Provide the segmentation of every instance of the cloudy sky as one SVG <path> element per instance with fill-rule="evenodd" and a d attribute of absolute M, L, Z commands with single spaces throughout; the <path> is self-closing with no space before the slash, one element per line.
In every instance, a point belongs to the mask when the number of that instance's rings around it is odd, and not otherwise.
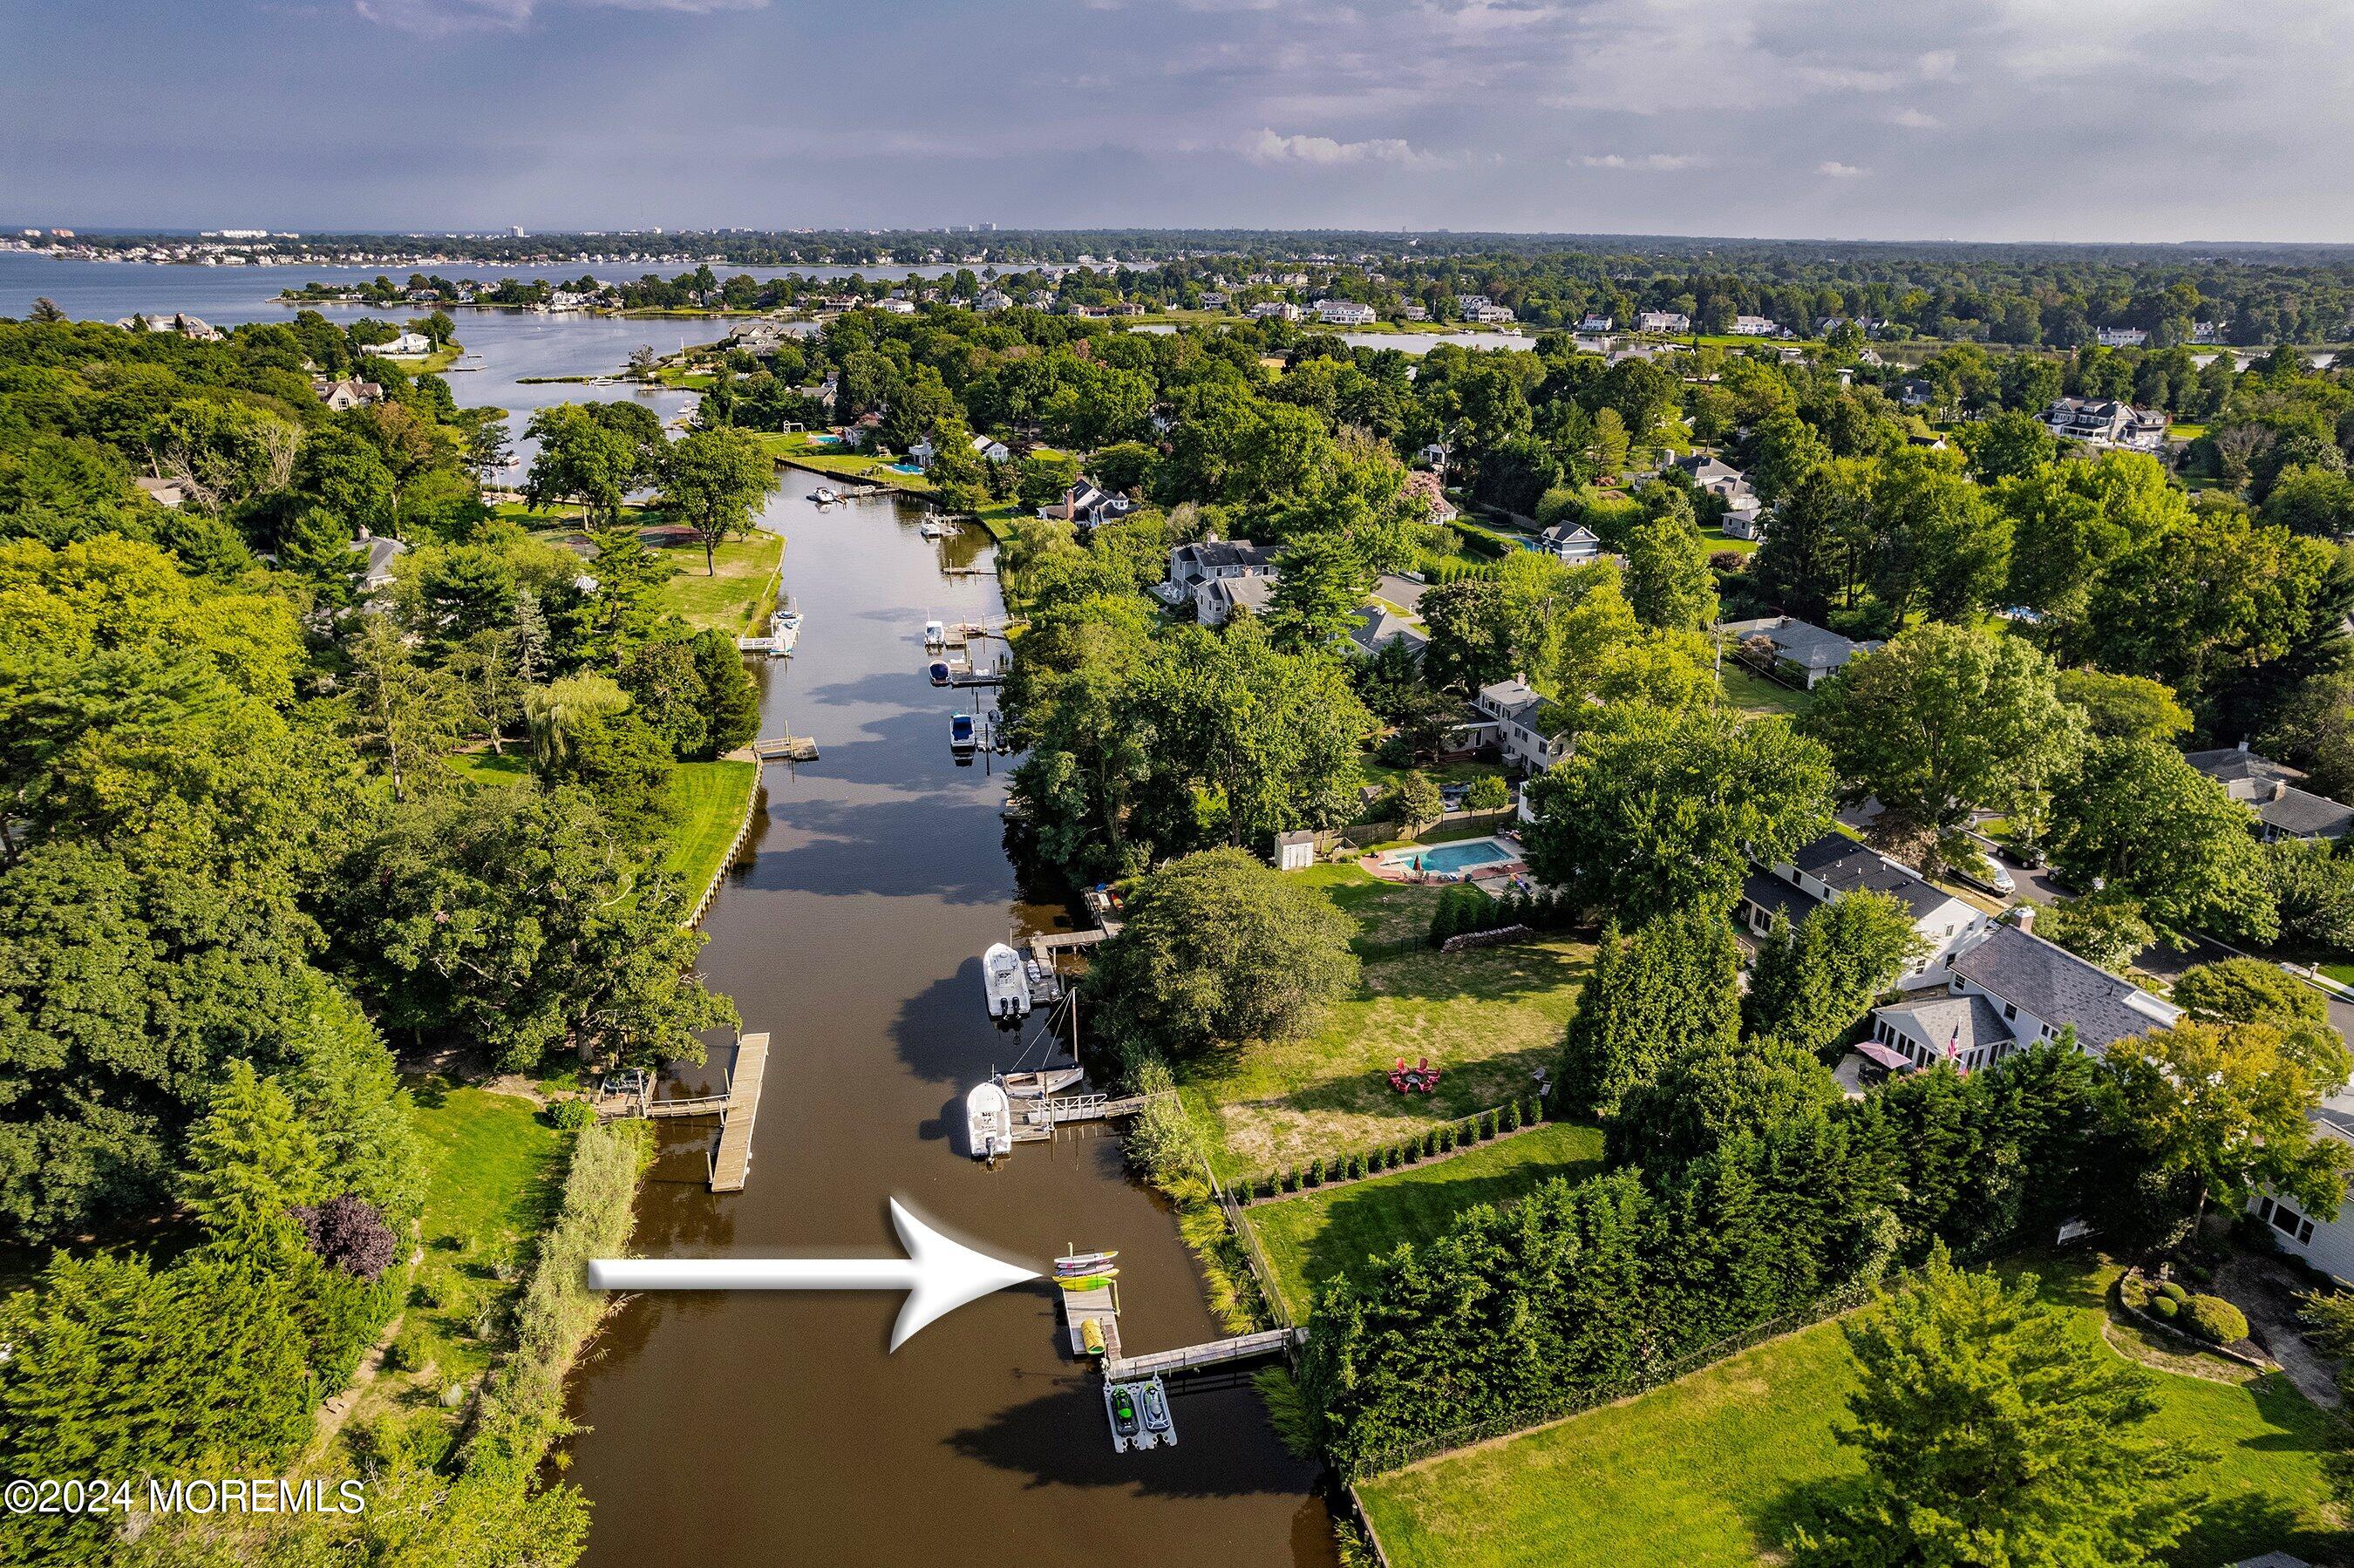
<path fill-rule="evenodd" d="M 2337 0 L 0 0 L 0 218 L 13 225 L 350 228 L 932 225 L 1362 227 L 1924 238 L 2354 239 L 2354 2 Z"/>

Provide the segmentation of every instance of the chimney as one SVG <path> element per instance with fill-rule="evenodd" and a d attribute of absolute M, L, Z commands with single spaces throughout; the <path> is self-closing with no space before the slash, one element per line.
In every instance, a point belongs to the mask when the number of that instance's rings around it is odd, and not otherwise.
<path fill-rule="evenodd" d="M 1515 670 L 1513 679 L 1516 683 L 1526 684 L 1526 679 L 1524 671 Z"/>
<path fill-rule="evenodd" d="M 2014 907 L 2015 926 L 2022 934 L 2032 934 L 2036 910 L 2032 905 L 2021 904 Z"/>
<path fill-rule="evenodd" d="M 2288 786 L 2286 780 L 2275 779 L 2272 783 L 2270 799 L 2274 801 L 2284 800 Z"/>
<path fill-rule="evenodd" d="M 2237 743 L 2236 749 L 2240 754 L 2244 754 L 2250 751 L 2250 744 L 2248 739 L 2244 737 Z"/>

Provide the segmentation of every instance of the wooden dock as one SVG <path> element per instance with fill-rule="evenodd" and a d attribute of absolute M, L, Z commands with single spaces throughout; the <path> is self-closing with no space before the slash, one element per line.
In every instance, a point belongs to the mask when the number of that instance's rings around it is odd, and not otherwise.
<path fill-rule="evenodd" d="M 1083 1336 L 1083 1325 L 1090 1319 L 1097 1322 L 1104 1338 L 1108 1359 L 1120 1354 L 1117 1282 L 1085 1290 L 1059 1289 L 1072 1355 L 1082 1358 L 1087 1355 Z"/>
<path fill-rule="evenodd" d="M 1120 923 L 1116 921 L 1093 930 L 1049 933 L 1034 937 L 1029 944 L 1034 955 L 1043 961 L 1053 952 L 1087 948 L 1099 943 L 1121 929 Z"/>
<path fill-rule="evenodd" d="M 1286 1353 L 1304 1334 L 1303 1330 L 1276 1329 L 1170 1351 L 1123 1358 L 1115 1348 L 1107 1354 L 1102 1370 L 1107 1380 L 1112 1382 L 1141 1381 L 1175 1372 Z"/>
<path fill-rule="evenodd" d="M 762 762 L 783 760 L 790 762 L 816 761 L 819 756 L 818 748 L 813 739 L 788 735 L 753 740 L 750 747 L 755 758 Z"/>
<path fill-rule="evenodd" d="M 1142 1095 L 1115 1097 L 1097 1092 L 1034 1100 L 1021 1099 L 1013 1100 L 1012 1136 L 1015 1142 L 1050 1140 L 1057 1127 L 1079 1122 L 1111 1119 L 1132 1116 L 1158 1096 Z"/>
<path fill-rule="evenodd" d="M 770 1036 L 764 1032 L 742 1036 L 730 1078 L 718 1143 L 711 1160 L 710 1186 L 715 1192 L 742 1192 L 748 1180 L 751 1140 L 762 1087 Z"/>

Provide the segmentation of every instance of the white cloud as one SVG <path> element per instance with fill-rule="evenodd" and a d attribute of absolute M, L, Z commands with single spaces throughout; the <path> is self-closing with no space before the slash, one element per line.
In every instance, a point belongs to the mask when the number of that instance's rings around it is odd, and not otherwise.
<path fill-rule="evenodd" d="M 1892 122 L 1899 126 L 1910 129 L 1931 130 L 1939 128 L 1943 122 L 1936 117 L 1918 110 L 1907 108 L 1897 111 L 1891 116 Z"/>
<path fill-rule="evenodd" d="M 1394 138 L 1343 142 L 1329 137 L 1299 134 L 1283 135 L 1267 128 L 1245 140 L 1239 151 L 1252 162 L 1263 164 L 1303 164 L 1320 167 L 1380 163 L 1421 167 L 1441 166 L 1446 160 L 1418 151 L 1404 139 Z"/>
<path fill-rule="evenodd" d="M 1580 155 L 1575 162 L 1585 167 L 1609 169 L 1637 168 L 1659 171 L 1675 170 L 1703 165 L 1709 161 L 1699 154 L 1658 153 L 1630 156 L 1616 153 Z"/>
<path fill-rule="evenodd" d="M 1816 172 L 1827 177 L 1845 179 L 1863 176 L 1871 172 L 1865 168 L 1834 160 L 1827 160 L 1818 164 Z"/>
<path fill-rule="evenodd" d="M 494 29 L 519 30 L 544 8 L 599 8 L 692 15 L 765 9 L 769 0 L 354 0 L 355 10 L 363 17 L 405 30 L 431 35 Z"/>

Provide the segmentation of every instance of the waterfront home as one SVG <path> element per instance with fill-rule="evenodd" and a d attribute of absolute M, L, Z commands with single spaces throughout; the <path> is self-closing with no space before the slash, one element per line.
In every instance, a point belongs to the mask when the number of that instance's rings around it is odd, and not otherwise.
<path fill-rule="evenodd" d="M 1327 299 L 1317 303 L 1316 308 L 1320 321 L 1328 324 L 1349 326 L 1365 326 L 1373 324 L 1377 318 L 1373 306 L 1357 302 L 1335 299 Z"/>
<path fill-rule="evenodd" d="M 1744 314 L 1737 315 L 1730 329 L 1732 335 L 1753 336 L 1776 336 L 1781 330 L 1777 323 L 1770 318 Z"/>
<path fill-rule="evenodd" d="M 2163 449 L 2169 418 L 2161 410 L 2139 408 L 2120 400 L 2063 397 L 2053 401 L 2046 409 L 2042 420 L 2055 436 L 2093 445 L 2150 452 Z"/>
<path fill-rule="evenodd" d="M 1786 680 L 1812 689 L 1859 654 L 1879 649 L 1882 644 L 1877 641 L 1857 641 L 1791 617 L 1782 616 L 1725 623 L 1721 629 L 1748 663 L 1770 669 Z"/>
<path fill-rule="evenodd" d="M 1264 614 L 1270 603 L 1278 576 L 1272 571 L 1262 576 L 1215 577 L 1198 585 L 1193 594 L 1197 620 L 1204 626 L 1214 628 L 1226 624 L 1236 613 Z"/>
<path fill-rule="evenodd" d="M 977 435 L 971 438 L 970 446 L 975 455 L 992 464 L 1002 464 L 1012 461 L 1012 452 L 1005 443 L 986 436 Z"/>
<path fill-rule="evenodd" d="M 1949 982 L 1955 958 L 1985 935 L 1991 924 L 1990 916 L 1965 900 L 1930 885 L 1915 871 L 1834 830 L 1799 849 L 1787 862 L 1759 866 L 1744 880 L 1735 922 L 1753 936 L 1763 936 L 1777 913 L 1795 925 L 1818 906 L 1860 891 L 1878 892 L 1894 898 L 1905 908 L 1925 949 L 1895 982 L 1900 990 L 1913 991 Z"/>
<path fill-rule="evenodd" d="M 1252 319 L 1278 319 L 1287 321 L 1301 320 L 1302 313 L 1298 305 L 1287 301 L 1272 301 L 1251 304 L 1246 313 Z"/>
<path fill-rule="evenodd" d="M 895 297 L 882 300 L 875 302 L 874 308 L 885 313 L 912 315 L 917 313 L 917 306 L 907 299 Z"/>
<path fill-rule="evenodd" d="M 433 351 L 433 342 L 423 334 L 413 331 L 404 331 L 389 341 L 371 346 L 366 351 L 387 358 L 413 358 L 429 356 Z"/>
<path fill-rule="evenodd" d="M 1646 334 L 1685 334 L 1691 331 L 1691 319 L 1688 313 L 1659 311 L 1648 311 L 1638 313 L 1638 330 Z"/>
<path fill-rule="evenodd" d="M 938 448 L 928 434 L 919 438 L 908 447 L 906 456 L 908 461 L 919 468 L 928 470 L 937 455 Z"/>
<path fill-rule="evenodd" d="M 1154 596 L 1172 607 L 1195 595 L 1201 586 L 1215 579 L 1273 576 L 1277 568 L 1277 552 L 1270 547 L 1257 546 L 1248 539 L 1224 541 L 1214 538 L 1180 545 L 1171 548 L 1166 580 L 1153 587 Z"/>
<path fill-rule="evenodd" d="M 2077 1047 L 2097 1054 L 2116 1042 L 2170 1026 L 2182 1016 L 2179 1008 L 2033 934 L 2033 908 L 2021 906 L 2011 923 L 1989 922 L 1955 952 L 1946 966 L 1950 981 L 1946 994 L 1877 1009 L 1872 1014 L 1872 1039 L 1914 1068 L 1951 1060 L 1964 1070 L 1975 1070 L 2037 1042 L 2059 1040 L 2073 1028 Z"/>
<path fill-rule="evenodd" d="M 1563 760 L 1571 749 L 1567 726 L 1560 720 L 1557 705 L 1530 686 L 1522 673 L 1480 688 L 1471 705 L 1480 720 L 1470 737 L 1473 744 L 1491 742 L 1500 749 L 1507 763 L 1531 773 L 1543 771 Z"/>
<path fill-rule="evenodd" d="M 380 402 L 384 396 L 381 384 L 348 376 L 330 381 L 323 377 L 313 379 L 313 389 L 330 409 L 339 412 L 364 405 Z"/>
<path fill-rule="evenodd" d="M 2096 330 L 2096 342 L 2102 346 L 2113 348 L 2138 348 L 2146 344 L 2148 334 L 2144 329 L 2104 327 Z"/>
<path fill-rule="evenodd" d="M 1407 303 L 1403 308 L 1403 316 L 1408 322 L 1421 323 L 1430 320 L 1430 313 L 1427 306 L 1418 303 Z"/>
<path fill-rule="evenodd" d="M 1614 318 L 1610 315 L 1589 313 L 1582 317 L 1575 329 L 1578 334 L 1608 334 L 1614 328 Z"/>
<path fill-rule="evenodd" d="M 1067 490 L 1060 502 L 1039 508 L 1037 514 L 1042 519 L 1060 520 L 1088 527 L 1119 520 L 1136 509 L 1137 503 L 1129 497 L 1104 490 L 1084 477 Z"/>
<path fill-rule="evenodd" d="M 1479 310 L 1492 304 L 1490 298 L 1483 294 L 1458 294 L 1455 302 L 1458 313 L 1468 318 Z"/>
<path fill-rule="evenodd" d="M 2354 825 L 2354 808 L 2297 787 L 2306 774 L 2252 752 L 2244 741 L 2235 747 L 2190 753 L 2185 758 L 2192 767 L 2220 783 L 2232 799 L 2250 807 L 2254 811 L 2254 831 L 2266 842 L 2286 839 L 2343 839 Z"/>
<path fill-rule="evenodd" d="M 1508 324 L 1514 323 L 1517 319 L 1514 311 L 1509 307 L 1488 302 L 1467 313 L 1468 319 L 1479 324 L 1492 325 Z"/>
<path fill-rule="evenodd" d="M 1526 548 L 1553 556 L 1569 566 L 1588 565 L 1600 559 L 1604 553 L 1602 542 L 1598 536 L 1582 525 L 1562 523 L 1549 527 L 1527 543 Z"/>

